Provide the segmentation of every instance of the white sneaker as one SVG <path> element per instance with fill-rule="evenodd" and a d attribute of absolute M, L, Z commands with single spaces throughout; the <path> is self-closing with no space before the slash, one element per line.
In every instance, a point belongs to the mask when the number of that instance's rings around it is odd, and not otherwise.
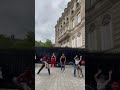
<path fill-rule="evenodd" d="M 80 77 L 83 77 L 83 75 L 80 75 Z"/>

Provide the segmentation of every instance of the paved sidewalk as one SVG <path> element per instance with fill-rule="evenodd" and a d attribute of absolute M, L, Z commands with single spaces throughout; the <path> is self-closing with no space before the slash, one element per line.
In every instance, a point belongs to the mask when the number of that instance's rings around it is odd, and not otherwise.
<path fill-rule="evenodd" d="M 35 90 L 85 90 L 85 77 L 81 78 L 75 77 L 73 75 L 73 67 L 71 66 L 66 66 L 66 70 L 65 72 L 61 72 L 60 69 L 61 68 L 51 68 L 51 75 L 48 75 L 48 72 L 46 68 L 45 68 L 38 74 L 36 74 L 40 67 L 40 65 L 36 65 L 35 70 Z M 83 74 L 85 71 L 85 67 L 81 67 L 83 68 Z"/>

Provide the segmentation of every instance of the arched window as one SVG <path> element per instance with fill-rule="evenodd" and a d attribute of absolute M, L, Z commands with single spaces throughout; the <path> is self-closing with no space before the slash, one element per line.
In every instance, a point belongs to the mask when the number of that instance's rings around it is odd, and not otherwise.
<path fill-rule="evenodd" d="M 97 45 L 96 40 L 96 30 L 95 32 L 96 27 L 94 23 L 92 23 L 89 28 L 88 37 L 88 48 L 91 50 L 96 50 L 97 46 L 96 43 Z"/>
<path fill-rule="evenodd" d="M 78 1 L 76 4 L 76 7 L 77 9 L 80 4 Z"/>
<path fill-rule="evenodd" d="M 68 16 L 67 18 L 67 22 L 69 20 Z"/>
<path fill-rule="evenodd" d="M 74 10 L 72 10 L 71 13 L 72 15 L 74 12 Z"/>
<path fill-rule="evenodd" d="M 102 50 L 106 50 L 112 48 L 112 30 L 111 17 L 109 14 L 105 14 L 107 15 L 104 15 L 102 22 L 102 27 L 101 34 L 102 46 Z"/>

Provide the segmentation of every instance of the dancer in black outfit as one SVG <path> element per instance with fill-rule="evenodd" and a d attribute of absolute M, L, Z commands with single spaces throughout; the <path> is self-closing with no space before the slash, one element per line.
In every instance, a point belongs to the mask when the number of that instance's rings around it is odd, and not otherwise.
<path fill-rule="evenodd" d="M 62 54 L 62 56 L 60 58 L 61 70 L 61 72 L 65 72 L 65 68 L 66 58 L 64 54 Z"/>
<path fill-rule="evenodd" d="M 40 60 L 43 64 L 39 70 L 37 74 L 39 74 L 41 70 L 45 67 L 48 69 L 49 76 L 50 74 L 50 69 L 49 65 L 50 59 L 48 56 L 46 56 L 40 59 Z"/>

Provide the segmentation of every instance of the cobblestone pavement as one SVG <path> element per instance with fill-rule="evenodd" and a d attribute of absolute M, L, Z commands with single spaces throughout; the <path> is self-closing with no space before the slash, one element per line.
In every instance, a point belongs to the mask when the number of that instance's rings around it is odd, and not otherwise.
<path fill-rule="evenodd" d="M 45 68 L 38 74 L 36 74 L 40 67 L 40 65 L 38 64 L 36 64 L 35 69 L 35 90 L 85 90 L 85 76 L 82 78 L 74 77 L 73 74 L 73 67 L 71 66 L 66 66 L 66 70 L 65 72 L 61 72 L 60 69 L 61 68 L 50 68 L 51 70 L 51 75 L 48 75 L 48 72 L 46 68 Z M 82 66 L 83 70 L 84 76 L 85 74 L 85 67 L 83 67 Z"/>

